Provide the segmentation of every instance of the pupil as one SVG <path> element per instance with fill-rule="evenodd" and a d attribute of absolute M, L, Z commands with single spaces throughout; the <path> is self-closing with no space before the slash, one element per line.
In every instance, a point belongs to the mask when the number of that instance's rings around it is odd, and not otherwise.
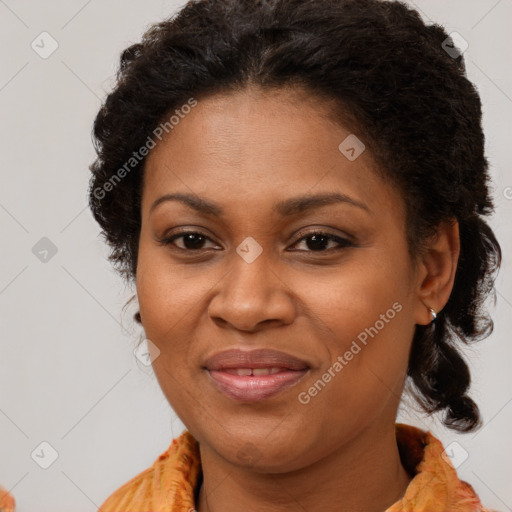
<path fill-rule="evenodd" d="M 315 248 L 318 249 L 324 249 L 325 247 L 328 243 L 328 237 L 324 235 L 313 235 L 309 237 L 308 236 L 309 240 L 313 240 L 313 241 L 312 245 L 308 240 L 307 244 L 309 249 L 314 250 Z"/>
<path fill-rule="evenodd" d="M 184 238 L 184 244 L 186 248 L 191 249 L 198 249 L 204 241 L 204 237 L 202 235 L 196 234 L 186 234 Z"/>

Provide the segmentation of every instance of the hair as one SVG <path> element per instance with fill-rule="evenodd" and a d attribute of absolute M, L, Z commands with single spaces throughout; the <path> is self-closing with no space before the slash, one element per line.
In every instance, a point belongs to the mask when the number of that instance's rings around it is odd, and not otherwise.
<path fill-rule="evenodd" d="M 474 85 L 467 79 L 463 54 L 444 51 L 451 38 L 439 24 L 425 25 L 417 12 L 398 1 L 370 0 L 198 0 L 189 2 L 174 16 L 149 28 L 140 41 L 122 51 L 116 84 L 101 106 L 94 123 L 93 137 L 97 158 L 90 167 L 92 173 L 89 192 L 90 207 L 111 250 L 109 260 L 128 281 L 135 279 L 141 218 L 140 211 L 145 158 L 134 159 L 135 151 L 148 143 L 158 126 L 192 97 L 201 99 L 220 93 L 242 91 L 250 85 L 265 89 L 291 87 L 302 89 L 334 106 L 332 113 L 366 144 L 381 173 L 402 192 L 406 208 L 406 235 L 411 256 L 419 255 L 442 222 L 459 221 L 460 253 L 453 289 L 446 306 L 430 326 L 417 325 L 412 343 L 408 373 L 414 397 L 427 413 L 444 411 L 443 424 L 462 433 L 476 429 L 481 423 L 478 407 L 467 394 L 470 383 L 469 368 L 456 347 L 487 337 L 494 325 L 483 304 L 492 291 L 495 299 L 494 279 L 501 262 L 501 248 L 484 217 L 495 210 L 489 191 L 488 161 L 484 155 L 481 103 Z"/>

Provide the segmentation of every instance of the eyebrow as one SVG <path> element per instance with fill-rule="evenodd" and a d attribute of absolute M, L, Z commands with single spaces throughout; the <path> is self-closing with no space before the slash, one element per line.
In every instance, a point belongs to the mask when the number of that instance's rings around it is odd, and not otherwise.
<path fill-rule="evenodd" d="M 273 205 L 273 211 L 278 213 L 283 217 L 295 215 L 320 207 L 342 203 L 350 205 L 364 210 L 371 214 L 370 208 L 364 203 L 345 194 L 339 193 L 325 193 L 313 195 L 304 195 L 291 198 L 284 200 Z M 162 196 L 155 200 L 150 209 L 150 213 L 158 206 L 164 202 L 177 201 L 182 203 L 202 214 L 219 217 L 224 216 L 224 211 L 220 205 L 211 201 L 192 194 L 178 193 L 173 193 Z"/>

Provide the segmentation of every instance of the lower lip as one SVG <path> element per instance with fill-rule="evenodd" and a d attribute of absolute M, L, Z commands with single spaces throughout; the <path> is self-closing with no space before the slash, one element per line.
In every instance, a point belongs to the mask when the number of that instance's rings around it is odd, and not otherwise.
<path fill-rule="evenodd" d="M 228 373 L 218 370 L 208 370 L 208 373 L 217 389 L 232 399 L 248 402 L 257 402 L 266 399 L 279 393 L 293 386 L 299 382 L 308 371 L 308 369 L 302 370 L 289 370 L 274 374 L 254 376 L 240 376 Z"/>

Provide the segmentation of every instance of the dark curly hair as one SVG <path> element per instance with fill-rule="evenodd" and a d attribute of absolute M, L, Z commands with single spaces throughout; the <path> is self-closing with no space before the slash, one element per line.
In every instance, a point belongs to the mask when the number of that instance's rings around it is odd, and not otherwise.
<path fill-rule="evenodd" d="M 141 188 L 145 160 L 135 151 L 147 144 L 156 128 L 183 104 L 218 93 L 241 90 L 250 85 L 268 88 L 298 86 L 333 104 L 332 115 L 363 140 L 379 167 L 379 172 L 401 190 L 407 207 L 407 237 L 410 256 L 418 256 L 441 222 L 458 220 L 461 247 L 454 285 L 448 303 L 432 325 L 417 325 L 411 350 L 408 374 L 413 394 L 426 412 L 445 411 L 444 424 L 463 433 L 477 428 L 481 422 L 478 406 L 466 395 L 471 381 L 468 367 L 456 348 L 458 342 L 469 343 L 488 336 L 494 326 L 483 305 L 488 295 L 494 292 L 495 275 L 501 263 L 501 248 L 488 224 L 482 218 L 494 211 L 489 191 L 488 161 L 484 155 L 480 97 L 467 77 L 462 53 L 455 50 L 447 52 L 447 43 L 454 42 L 440 25 L 425 25 L 417 12 L 398 1 L 368 0 L 193 0 L 174 16 L 149 28 L 140 41 L 122 52 L 116 87 L 107 97 L 95 119 L 93 135 L 97 158 L 90 168 L 92 172 L 89 193 L 90 208 L 111 248 L 110 260 L 127 280 L 135 279 L 141 217 Z"/>

